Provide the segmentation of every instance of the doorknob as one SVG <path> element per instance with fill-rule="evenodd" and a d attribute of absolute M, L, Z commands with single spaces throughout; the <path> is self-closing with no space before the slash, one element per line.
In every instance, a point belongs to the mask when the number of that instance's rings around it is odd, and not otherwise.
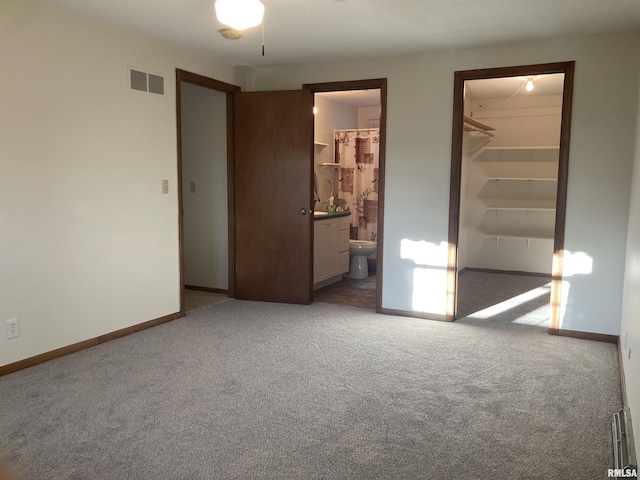
<path fill-rule="evenodd" d="M 301 216 L 302 215 L 304 215 L 308 212 L 307 211 L 305 208 L 301 208 L 299 212 Z"/>

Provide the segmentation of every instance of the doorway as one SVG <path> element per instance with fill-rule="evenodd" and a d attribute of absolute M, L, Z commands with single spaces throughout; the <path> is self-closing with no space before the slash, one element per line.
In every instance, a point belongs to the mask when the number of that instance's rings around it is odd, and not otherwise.
<path fill-rule="evenodd" d="M 183 317 L 187 312 L 224 300 L 233 294 L 233 267 L 232 260 L 233 244 L 230 240 L 230 224 L 232 217 L 232 202 L 229 201 L 233 187 L 230 180 L 229 167 L 232 163 L 231 121 L 232 93 L 240 88 L 222 82 L 180 70 L 176 70 L 178 153 L 178 187 L 180 250 L 180 313 Z"/>
<path fill-rule="evenodd" d="M 573 67 L 573 62 L 459 72 L 455 74 L 454 119 L 449 237 L 454 252 L 448 274 L 452 289 L 447 313 L 450 321 L 473 314 L 480 317 L 508 307 L 518 314 L 518 322 L 548 325 L 550 333 L 557 333 L 560 318 L 559 303 L 561 284 Z M 551 297 L 551 313 L 542 309 L 544 318 L 535 308 L 548 301 Z M 508 286 L 501 294 L 499 285 Z"/>
<path fill-rule="evenodd" d="M 228 296 L 239 299 L 309 304 L 312 298 L 312 252 L 314 215 L 306 215 L 313 204 L 313 124 L 311 111 L 314 91 L 380 89 L 381 104 L 380 131 L 379 221 L 380 225 L 378 267 L 382 271 L 382 214 L 384 178 L 384 144 L 386 93 L 386 79 L 311 85 L 297 91 L 261 92 L 241 92 L 238 87 L 177 69 L 178 171 L 178 188 L 179 206 L 181 315 L 185 315 L 185 226 L 184 195 L 193 188 L 190 179 L 183 179 L 181 100 L 182 86 L 184 82 L 226 93 L 228 232 Z M 376 282 L 376 309 L 380 310 L 382 282 Z M 309 152 L 309 162 L 301 162 Z"/>
<path fill-rule="evenodd" d="M 319 301 L 380 310 L 382 286 L 382 236 L 384 189 L 384 152 L 386 125 L 386 79 L 303 85 L 314 93 L 314 209 L 322 214 L 327 210 L 348 214 L 347 217 L 335 219 L 338 241 L 341 246 L 336 269 L 326 268 L 317 257 L 323 255 L 322 246 L 331 230 L 330 219 L 316 216 L 314 223 L 314 300 Z M 361 244 L 362 251 L 368 254 L 354 260 L 355 244 Z"/>

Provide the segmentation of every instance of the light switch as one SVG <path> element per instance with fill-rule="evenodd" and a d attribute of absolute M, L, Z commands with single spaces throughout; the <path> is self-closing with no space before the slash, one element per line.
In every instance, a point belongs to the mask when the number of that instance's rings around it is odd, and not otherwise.
<path fill-rule="evenodd" d="M 169 192 L 169 183 L 168 179 L 163 179 L 162 182 L 162 194 L 168 194 Z"/>
<path fill-rule="evenodd" d="M 190 184 L 190 193 L 196 193 L 196 183 L 195 181 L 191 181 Z"/>

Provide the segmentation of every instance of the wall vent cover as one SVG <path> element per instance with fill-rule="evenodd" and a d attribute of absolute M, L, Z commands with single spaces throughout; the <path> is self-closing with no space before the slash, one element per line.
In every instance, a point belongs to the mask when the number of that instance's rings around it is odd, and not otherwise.
<path fill-rule="evenodd" d="M 612 428 L 612 437 L 613 445 L 615 478 L 618 479 L 630 476 L 637 476 L 637 460 L 635 454 L 631 417 L 628 409 L 622 409 L 613 415 Z M 634 471 L 636 475 L 625 475 L 626 470 Z"/>
<path fill-rule="evenodd" d="M 129 88 L 133 90 L 161 95 L 164 95 L 164 77 L 160 75 L 154 74 L 137 68 L 129 67 Z"/>

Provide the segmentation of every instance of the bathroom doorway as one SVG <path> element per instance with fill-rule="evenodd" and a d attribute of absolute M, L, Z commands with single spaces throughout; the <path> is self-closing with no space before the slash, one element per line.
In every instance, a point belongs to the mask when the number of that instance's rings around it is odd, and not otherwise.
<path fill-rule="evenodd" d="M 379 311 L 381 307 L 382 275 L 382 214 L 383 208 L 386 79 L 304 85 L 314 93 L 314 208 L 316 212 L 314 224 L 314 301 L 354 306 Z M 331 231 L 340 244 L 336 268 L 327 268 L 324 249 L 328 241 L 333 241 Z"/>
<path fill-rule="evenodd" d="M 456 248 L 449 267 L 450 285 L 454 285 L 448 314 L 449 319 L 470 318 L 496 319 L 506 310 L 511 311 L 508 321 L 533 324 L 557 330 L 558 321 L 566 199 L 568 148 L 573 70 L 573 62 L 541 65 L 463 72 L 456 72 L 450 216 L 450 244 Z"/>

